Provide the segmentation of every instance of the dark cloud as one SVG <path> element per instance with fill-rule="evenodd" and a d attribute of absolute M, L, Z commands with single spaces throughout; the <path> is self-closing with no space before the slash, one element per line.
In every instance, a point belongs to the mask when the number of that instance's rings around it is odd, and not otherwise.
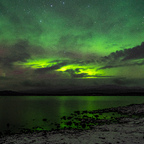
<path fill-rule="evenodd" d="M 99 68 L 96 70 L 102 69 L 106 69 L 115 68 L 122 67 L 135 66 L 139 66 L 144 65 L 144 60 L 143 60 L 139 62 L 134 62 L 130 64 L 125 62 L 125 63 L 118 65 L 116 62 L 114 65 L 114 63 L 110 65 L 104 66 L 100 68 Z"/>
<path fill-rule="evenodd" d="M 11 45 L 1 45 L 0 48 L 0 63 L 3 67 L 3 68 L 7 67 L 12 66 L 14 62 L 25 62 L 26 60 L 31 58 L 31 56 L 36 56 L 40 55 L 45 54 L 45 51 L 40 47 L 35 46 L 30 44 L 29 41 L 25 40 L 18 40 L 15 44 Z"/>
<path fill-rule="evenodd" d="M 30 58 L 29 51 L 29 45 L 28 41 L 19 41 L 19 42 L 12 46 L 11 49 L 11 53 L 10 53 L 8 58 L 10 63 L 10 61 L 13 62 L 20 61 L 24 61 L 29 58 Z"/>
<path fill-rule="evenodd" d="M 135 59 L 139 59 L 144 58 L 144 42 L 139 46 L 138 46 L 131 48 L 118 51 L 111 53 L 108 57 L 104 57 L 106 58 L 121 59 L 123 61 L 125 61 Z"/>
<path fill-rule="evenodd" d="M 63 66 L 65 66 L 69 64 L 69 62 L 68 61 L 64 61 L 62 62 L 61 62 L 50 67 L 42 68 L 36 69 L 35 72 L 38 73 L 44 73 L 58 69 L 62 67 Z M 52 62 L 54 62 L 53 60 Z M 59 62 L 58 60 L 57 62 Z"/>
<path fill-rule="evenodd" d="M 115 67 L 131 66 L 136 65 L 144 65 L 144 59 L 143 61 L 144 55 L 144 42 L 141 42 L 143 43 L 139 46 L 138 46 L 131 48 L 118 51 L 114 52 L 113 51 L 110 55 L 106 56 L 101 59 L 101 63 L 104 63 L 102 64 L 106 66 L 104 66 L 98 69 L 116 68 Z"/>
<path fill-rule="evenodd" d="M 144 58 L 144 42 L 139 46 L 137 46 L 133 48 L 124 50 L 125 58 L 124 56 L 123 61 L 129 60 L 132 59 L 139 59 Z"/>
<path fill-rule="evenodd" d="M 4 52 L 4 54 L 0 56 L 0 63 L 5 67 L 10 66 L 15 62 L 22 61 L 22 62 L 29 58 L 30 58 L 29 49 L 28 51 L 29 47 L 28 41 L 20 41 L 18 42 L 12 46 L 3 46 L 2 49 Z"/>

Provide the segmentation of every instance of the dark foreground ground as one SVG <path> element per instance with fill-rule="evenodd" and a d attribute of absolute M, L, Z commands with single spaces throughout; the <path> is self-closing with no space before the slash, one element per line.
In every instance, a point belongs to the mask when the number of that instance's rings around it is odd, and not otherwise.
<path fill-rule="evenodd" d="M 131 105 L 123 107 L 113 108 L 107 109 L 88 112 L 86 111 L 82 113 L 81 113 L 77 111 L 75 115 L 73 113 L 73 117 L 69 117 L 68 121 L 66 121 L 67 127 L 64 129 L 55 130 L 47 132 L 48 131 L 42 131 L 30 133 L 24 133 L 9 135 L 1 135 L 0 140 L 0 144 L 143 144 L 144 142 L 144 104 L 133 104 L 135 105 Z M 112 116 L 106 118 L 101 115 L 104 113 L 112 113 L 112 112 L 121 114 L 121 116 L 116 117 Z M 76 123 L 78 127 L 83 127 L 83 129 L 72 129 L 72 127 L 75 128 Z M 78 125 L 75 120 L 75 119 L 79 119 L 79 123 L 82 125 Z M 67 118 L 63 116 L 62 120 L 67 120 Z M 98 114 L 102 116 L 99 120 L 99 118 Z M 91 115 L 90 117 L 87 115 Z"/>

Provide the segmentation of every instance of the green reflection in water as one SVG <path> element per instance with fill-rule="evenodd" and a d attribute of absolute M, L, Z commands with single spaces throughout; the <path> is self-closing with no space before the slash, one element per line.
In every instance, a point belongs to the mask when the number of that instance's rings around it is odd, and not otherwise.
<path fill-rule="evenodd" d="M 109 107 L 113 105 L 110 105 L 112 104 L 106 105 L 106 103 L 110 103 L 109 101 L 110 97 L 114 101 L 119 103 L 119 99 L 121 99 L 121 97 L 112 97 L 106 96 L 100 97 L 102 96 L 97 97 L 91 96 L 87 97 L 75 96 L 61 96 L 57 97 L 53 97 L 56 101 L 60 102 L 59 108 L 57 109 L 59 114 L 61 117 L 65 115 L 66 116 L 67 116 L 65 120 L 63 119 L 58 123 L 54 126 L 50 126 L 56 129 L 58 128 L 61 129 L 65 128 L 78 129 L 88 129 L 92 126 L 95 125 L 99 125 L 103 124 L 107 122 L 110 123 L 114 122 L 116 123 L 118 122 L 117 118 L 126 117 L 128 116 L 126 115 L 122 115 L 118 113 L 114 112 L 104 113 L 99 113 L 95 114 L 89 113 L 84 113 L 86 114 L 79 113 L 77 116 L 72 114 L 72 115 L 69 116 L 69 114 L 76 110 L 81 110 L 79 111 L 86 110 L 94 110 L 99 109 L 102 105 L 103 104 L 103 108 Z M 35 128 L 36 132 L 37 131 L 43 130 L 40 128 Z M 43 126 L 43 129 L 46 130 L 48 129 L 47 126 Z M 126 100 L 125 98 L 122 99 Z M 121 105 L 122 101 L 120 104 Z M 123 104 L 125 104 L 124 102 Z"/>
<path fill-rule="evenodd" d="M 70 125 L 74 128 L 80 128 L 84 122 L 81 125 L 81 120 L 83 119 L 87 122 L 87 117 L 83 118 L 84 114 L 81 114 L 82 111 L 90 111 L 107 108 L 120 106 L 124 106 L 129 104 L 140 103 L 144 102 L 144 98 L 136 96 L 137 97 L 132 97 L 128 96 L 124 97 L 118 96 L 117 97 L 111 96 L 26 96 L 16 97 L 12 96 L 14 97 L 1 97 L 0 106 L 0 112 L 2 117 L 0 117 L 1 131 L 7 128 L 6 126 L 8 122 L 12 131 L 19 131 L 19 128 L 23 128 L 21 129 L 27 128 L 33 130 L 41 131 L 42 130 L 49 130 L 52 128 L 56 129 L 58 125 L 55 125 L 55 122 L 59 124 L 60 124 L 60 128 L 65 128 L 63 127 L 69 126 L 70 127 L 66 122 L 73 120 L 75 122 Z M 119 115 L 115 115 L 113 119 L 111 113 L 106 113 L 102 115 L 98 114 L 96 114 L 97 115 L 99 115 L 99 119 L 113 120 L 117 117 L 119 117 Z M 95 114 L 93 114 L 89 113 L 85 113 L 91 120 L 93 116 L 95 118 L 92 120 L 96 120 L 95 116 Z M 77 117 L 74 115 L 69 115 L 75 111 L 80 111 L 80 112 Z M 66 118 L 71 117 L 73 117 L 70 119 L 66 119 L 64 122 L 64 120 L 60 118 L 64 116 L 66 116 Z M 92 125 L 95 124 L 90 122 L 88 125 Z M 79 119 L 74 119 L 77 118 Z M 43 120 L 46 119 L 48 120 Z"/>

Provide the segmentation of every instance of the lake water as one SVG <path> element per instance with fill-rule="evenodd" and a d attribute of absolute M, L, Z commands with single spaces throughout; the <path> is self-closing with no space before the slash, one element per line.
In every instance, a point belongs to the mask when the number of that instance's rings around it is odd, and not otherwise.
<path fill-rule="evenodd" d="M 123 106 L 131 104 L 137 104 L 144 103 L 144 97 L 142 96 L 0 96 L 0 131 L 3 132 L 6 130 L 10 130 L 13 132 L 19 132 L 21 128 L 26 128 L 30 129 L 37 126 L 50 130 L 53 126 L 50 123 L 55 122 L 59 123 L 61 120 L 60 118 L 63 116 L 67 116 L 71 113 L 75 111 L 94 110 L 108 108 L 112 107 Z M 47 118 L 47 121 L 43 120 Z"/>

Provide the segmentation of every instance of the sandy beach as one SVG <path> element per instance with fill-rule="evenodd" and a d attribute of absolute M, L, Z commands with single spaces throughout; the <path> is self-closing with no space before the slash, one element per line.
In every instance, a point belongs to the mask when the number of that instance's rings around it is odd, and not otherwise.
<path fill-rule="evenodd" d="M 114 111 L 118 112 L 122 114 L 127 114 L 128 116 L 129 117 L 124 117 L 119 119 L 118 123 L 114 123 L 99 125 L 92 126 L 91 129 L 87 130 L 67 130 L 69 129 L 61 130 L 55 130 L 47 132 L 45 131 L 30 133 L 12 134 L 14 135 L 1 136 L 0 141 L 0 143 L 5 144 L 143 144 L 144 142 L 144 116 L 143 118 L 144 110 L 144 104 L 135 104 L 133 105 L 132 105 L 121 107 L 107 109 L 103 110 L 103 112 L 107 111 L 108 112 Z M 138 117 L 131 117 L 135 115 Z"/>

